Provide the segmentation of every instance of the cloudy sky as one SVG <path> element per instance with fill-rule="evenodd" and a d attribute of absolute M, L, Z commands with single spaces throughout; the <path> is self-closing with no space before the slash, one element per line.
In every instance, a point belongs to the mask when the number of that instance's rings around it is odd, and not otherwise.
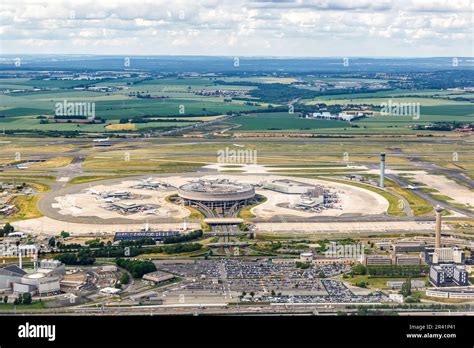
<path fill-rule="evenodd" d="M 468 0 L 283 0 L 276 1 L 264 0 L 159 0 L 119 1 L 95 0 L 91 1 L 27 0 L 0 0 L 0 54 L 27 54 L 40 53 L 51 54 L 186 55 L 269 56 L 313 56 L 317 57 L 338 56 L 473 56 L 473 15 L 474 1 Z"/>

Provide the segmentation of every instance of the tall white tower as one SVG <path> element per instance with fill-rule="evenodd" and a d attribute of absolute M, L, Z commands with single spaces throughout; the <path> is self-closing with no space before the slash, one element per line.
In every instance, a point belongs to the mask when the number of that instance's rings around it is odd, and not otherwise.
<path fill-rule="evenodd" d="M 383 188 L 384 188 L 384 184 L 385 166 L 385 158 L 386 154 L 382 152 L 381 154 L 380 152 L 380 187 Z"/>
<path fill-rule="evenodd" d="M 435 209 L 436 216 L 435 235 L 435 248 L 441 248 L 441 223 L 442 223 L 441 219 L 441 215 L 444 209 L 439 205 L 437 205 Z"/>
<path fill-rule="evenodd" d="M 18 250 L 19 256 L 19 268 L 22 269 L 22 252 L 19 248 Z"/>

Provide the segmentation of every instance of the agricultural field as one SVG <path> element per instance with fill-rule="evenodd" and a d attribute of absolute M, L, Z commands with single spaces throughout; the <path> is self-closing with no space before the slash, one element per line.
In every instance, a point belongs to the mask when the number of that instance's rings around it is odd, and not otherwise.
<path fill-rule="evenodd" d="M 433 122 L 470 122 L 474 114 L 472 104 L 472 93 L 437 89 L 414 90 L 394 89 L 357 93 L 332 92 L 328 94 L 318 92 L 312 84 L 323 83 L 331 85 L 374 84 L 387 86 L 388 80 L 356 77 L 264 76 L 223 76 L 216 77 L 189 77 L 122 78 L 93 81 L 71 80 L 50 80 L 26 78 L 0 79 L 0 130 L 11 132 L 22 130 L 30 131 L 39 130 L 44 131 L 90 133 L 139 132 L 188 126 L 227 114 L 239 114 L 229 123 L 235 127 L 231 132 L 284 132 L 334 134 L 414 134 L 413 125 L 427 125 Z M 307 110 L 321 103 L 333 105 L 364 104 L 370 106 L 375 113 L 375 117 L 356 120 L 350 123 L 344 121 L 305 119 L 300 118 L 300 112 L 282 112 L 293 98 Z M 41 118 L 54 116 L 57 104 L 65 101 L 94 103 L 96 118 L 103 119 L 104 123 L 68 123 L 43 122 Z M 379 115 L 380 105 L 389 101 L 403 103 L 420 103 L 420 118 L 385 116 Z M 104 91 L 85 90 L 90 87 L 111 89 Z M 277 112 L 267 112 L 270 107 L 280 108 Z M 130 121 L 123 124 L 123 119 Z M 138 118 L 143 121 L 134 122 Z"/>

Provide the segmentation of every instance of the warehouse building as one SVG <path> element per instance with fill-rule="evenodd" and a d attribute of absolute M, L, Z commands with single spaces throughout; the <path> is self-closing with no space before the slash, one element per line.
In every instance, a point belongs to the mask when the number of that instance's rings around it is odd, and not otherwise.
<path fill-rule="evenodd" d="M 296 181 L 287 179 L 282 179 L 280 180 L 275 180 L 263 183 L 263 188 L 283 193 L 288 194 L 297 194 L 308 195 L 311 197 L 324 196 L 323 188 L 319 186 L 312 185 Z"/>
<path fill-rule="evenodd" d="M 394 252 L 394 253 L 411 252 L 422 252 L 425 250 L 426 244 L 423 242 L 399 242 L 395 243 L 392 243 L 392 248 Z"/>
<path fill-rule="evenodd" d="M 385 265 L 390 265 L 392 264 L 392 260 L 390 256 L 378 255 L 367 255 L 364 260 L 364 262 L 366 266 Z"/>
<path fill-rule="evenodd" d="M 44 295 L 60 292 L 60 287 L 59 283 L 60 279 L 59 276 L 54 274 L 52 268 L 43 272 L 42 270 L 35 271 L 34 273 L 28 273 L 19 267 L 15 266 L 9 266 L 4 268 L 0 269 L 0 289 L 4 291 L 11 291 L 14 293 L 26 293 Z"/>
<path fill-rule="evenodd" d="M 420 265 L 422 260 L 419 255 L 409 255 L 401 254 L 397 254 L 393 257 L 395 265 Z"/>

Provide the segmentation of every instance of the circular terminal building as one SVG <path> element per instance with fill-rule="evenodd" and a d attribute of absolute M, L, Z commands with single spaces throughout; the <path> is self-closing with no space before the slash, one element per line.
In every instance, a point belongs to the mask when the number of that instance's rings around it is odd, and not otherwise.
<path fill-rule="evenodd" d="M 253 186 L 249 184 L 235 182 L 225 179 L 220 179 L 216 180 L 197 180 L 180 186 L 177 193 L 185 205 L 195 206 L 204 205 L 212 209 L 215 208 L 220 207 L 225 209 L 233 207 L 239 207 L 248 204 L 255 196 L 255 190 Z"/>

